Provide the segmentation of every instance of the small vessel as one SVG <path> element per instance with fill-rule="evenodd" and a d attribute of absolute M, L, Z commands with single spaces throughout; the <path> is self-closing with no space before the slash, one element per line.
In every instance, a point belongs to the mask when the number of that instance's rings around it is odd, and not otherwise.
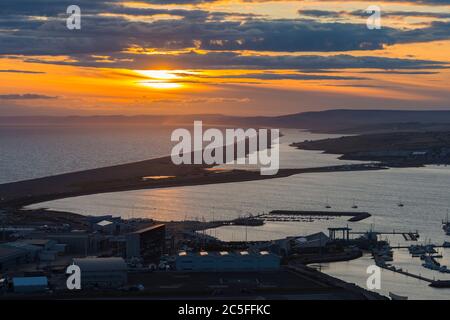
<path fill-rule="evenodd" d="M 431 256 L 425 256 L 425 262 L 421 265 L 424 267 L 428 269 L 439 271 L 441 270 L 441 266 L 439 262 L 438 262 Z"/>
<path fill-rule="evenodd" d="M 425 248 L 423 246 L 419 245 L 412 245 L 408 248 L 410 255 L 411 253 L 413 257 L 416 256 L 420 256 L 425 254 L 426 252 Z"/>
<path fill-rule="evenodd" d="M 389 262 L 393 261 L 393 256 L 389 255 L 382 255 L 381 257 L 385 262 Z"/>
<path fill-rule="evenodd" d="M 398 207 L 404 207 L 404 205 L 402 201 L 401 202 L 401 198 L 399 198 Z"/>
<path fill-rule="evenodd" d="M 407 296 L 403 296 L 395 294 L 396 293 L 389 292 L 389 297 L 393 300 L 408 300 L 408 297 Z"/>
<path fill-rule="evenodd" d="M 443 258 L 443 255 L 441 254 L 435 254 L 431 255 L 431 253 L 429 256 L 433 258 Z M 427 256 L 426 254 L 424 254 L 420 256 L 421 261 L 422 260 L 425 260 Z"/>
<path fill-rule="evenodd" d="M 450 268 L 449 270 L 447 266 L 442 266 L 439 268 L 439 272 L 444 273 L 450 273 Z"/>
<path fill-rule="evenodd" d="M 353 209 L 357 209 L 358 207 L 355 202 L 355 200 L 353 200 L 353 204 L 352 207 Z"/>
<path fill-rule="evenodd" d="M 446 232 L 446 235 L 450 235 L 450 220 L 449 222 L 448 211 L 447 213 L 447 217 L 445 221 L 443 219 L 442 223 L 442 227 L 445 232 Z"/>
<path fill-rule="evenodd" d="M 427 244 L 429 245 L 412 245 L 408 248 L 410 255 L 411 253 L 413 257 L 419 257 L 427 253 L 430 254 L 436 254 L 437 252 L 434 247 L 436 246 L 432 244 Z"/>
<path fill-rule="evenodd" d="M 325 208 L 330 209 L 331 207 L 330 203 L 329 205 L 328 196 L 327 199 L 326 203 Z"/>
<path fill-rule="evenodd" d="M 393 261 L 393 252 L 390 246 L 388 245 L 386 245 L 381 247 L 373 249 L 373 254 L 375 259 L 378 261 L 386 262 Z"/>

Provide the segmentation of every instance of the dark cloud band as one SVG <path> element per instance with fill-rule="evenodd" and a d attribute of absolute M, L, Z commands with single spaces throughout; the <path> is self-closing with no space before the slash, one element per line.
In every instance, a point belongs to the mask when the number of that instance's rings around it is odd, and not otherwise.
<path fill-rule="evenodd" d="M 0 100 L 27 100 L 46 99 L 55 99 L 58 97 L 54 96 L 49 96 L 37 94 L 6 94 L 4 95 L 0 95 Z"/>

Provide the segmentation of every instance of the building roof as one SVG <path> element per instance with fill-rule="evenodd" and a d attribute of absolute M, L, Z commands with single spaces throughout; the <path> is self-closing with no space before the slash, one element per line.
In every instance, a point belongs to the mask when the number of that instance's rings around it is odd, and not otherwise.
<path fill-rule="evenodd" d="M 110 225 L 111 225 L 114 223 L 108 220 L 103 220 L 99 222 L 98 221 L 97 225 L 103 227 Z"/>
<path fill-rule="evenodd" d="M 22 249 L 15 248 L 3 245 L 0 245 L 0 259 L 5 258 L 7 258 L 11 256 L 21 255 L 25 255 L 26 253 L 26 251 Z"/>
<path fill-rule="evenodd" d="M 23 286 L 47 286 L 48 282 L 47 277 L 42 276 L 40 277 L 14 277 L 13 279 L 13 283 L 14 287 Z"/>
<path fill-rule="evenodd" d="M 322 232 L 318 232 L 307 236 L 302 237 L 298 237 L 294 239 L 296 245 L 306 248 L 307 247 L 311 248 L 314 247 L 320 247 L 324 246 L 328 243 L 329 239 L 327 235 Z"/>
<path fill-rule="evenodd" d="M 50 239 L 54 239 L 58 241 L 64 241 L 64 239 L 73 239 L 80 238 L 82 239 L 91 237 L 89 236 L 91 235 L 87 233 L 83 231 L 84 232 L 75 232 L 71 231 L 73 232 L 59 233 L 51 233 L 46 236 L 50 238 Z"/>
<path fill-rule="evenodd" d="M 156 224 L 154 225 L 153 225 L 143 229 L 137 230 L 133 232 L 130 233 L 132 234 L 140 234 L 156 229 L 158 229 L 166 226 L 163 224 Z"/>
<path fill-rule="evenodd" d="M 127 265 L 123 258 L 115 257 L 110 257 L 108 258 L 76 258 L 72 260 L 74 264 L 80 267 L 81 272 L 86 271 L 127 271 Z"/>
<path fill-rule="evenodd" d="M 35 245 L 34 245 L 21 241 L 17 241 L 13 242 L 9 242 L 2 245 L 5 246 L 12 248 L 23 249 L 25 249 L 24 250 L 36 252 L 37 251 L 41 251 L 44 249 L 40 247 Z"/>
<path fill-rule="evenodd" d="M 22 241 L 23 242 L 31 245 L 40 246 L 45 246 L 49 244 L 50 243 L 54 243 L 54 240 L 46 239 L 27 239 Z"/>
<path fill-rule="evenodd" d="M 237 251 L 233 252 L 225 251 L 210 251 L 192 252 L 182 251 L 178 252 L 178 256 L 181 257 L 195 256 L 202 257 L 209 257 L 207 256 L 216 257 L 247 257 L 266 256 L 273 255 L 273 254 L 267 251 L 253 252 L 255 251 L 247 251 L 243 250 L 245 251 Z"/>
<path fill-rule="evenodd" d="M 327 240 L 330 238 L 327 235 L 322 232 L 317 232 L 319 233 L 316 233 L 309 235 L 305 237 L 308 241 L 317 240 L 325 239 Z"/>

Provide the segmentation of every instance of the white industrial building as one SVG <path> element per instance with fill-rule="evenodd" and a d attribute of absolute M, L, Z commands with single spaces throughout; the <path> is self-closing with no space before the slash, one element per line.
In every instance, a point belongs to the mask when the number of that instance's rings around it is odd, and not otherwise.
<path fill-rule="evenodd" d="M 294 247 L 299 249 L 314 248 L 320 248 L 325 247 L 330 240 L 328 236 L 326 236 L 323 232 L 319 232 L 319 233 L 312 234 L 307 236 L 295 238 L 294 243 Z"/>
<path fill-rule="evenodd" d="M 124 259 L 116 257 L 112 257 L 108 258 L 79 258 L 73 259 L 73 263 L 79 267 L 81 272 L 81 288 L 87 288 L 97 287 L 102 288 L 118 288 L 127 284 L 127 265 L 124 260 Z"/>
<path fill-rule="evenodd" d="M 220 252 L 208 252 L 204 251 L 195 253 L 182 251 L 178 254 L 175 261 L 176 270 L 181 271 L 257 271 L 278 269 L 280 265 L 280 259 L 278 256 L 266 251 L 256 252 L 243 251 L 235 252 L 222 251 Z"/>

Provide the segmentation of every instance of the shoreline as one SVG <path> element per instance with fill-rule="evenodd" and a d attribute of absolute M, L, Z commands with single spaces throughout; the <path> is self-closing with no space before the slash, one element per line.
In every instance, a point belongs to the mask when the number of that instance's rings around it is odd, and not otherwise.
<path fill-rule="evenodd" d="M 449 165 L 450 145 L 450 131 L 436 132 L 407 132 L 364 134 L 317 140 L 308 140 L 292 143 L 291 146 L 302 150 L 308 150 L 321 151 L 326 154 L 340 155 L 339 160 L 372 161 L 377 162 L 390 167 L 422 167 L 426 165 Z"/>
<path fill-rule="evenodd" d="M 166 158 L 159 158 L 142 162 L 103 168 L 66 174 L 31 180 L 0 185 L 0 193 L 2 197 L 0 208 L 21 208 L 28 205 L 65 198 L 104 193 L 160 188 L 190 186 L 262 180 L 288 177 L 292 175 L 307 173 L 382 170 L 389 168 L 379 164 L 358 164 L 317 167 L 298 169 L 280 169 L 276 175 L 261 175 L 259 171 L 234 170 L 218 172 L 205 170 L 212 167 L 195 165 L 191 166 L 178 166 L 160 162 Z M 154 176 L 175 176 L 167 179 L 143 179 L 143 177 Z"/>

